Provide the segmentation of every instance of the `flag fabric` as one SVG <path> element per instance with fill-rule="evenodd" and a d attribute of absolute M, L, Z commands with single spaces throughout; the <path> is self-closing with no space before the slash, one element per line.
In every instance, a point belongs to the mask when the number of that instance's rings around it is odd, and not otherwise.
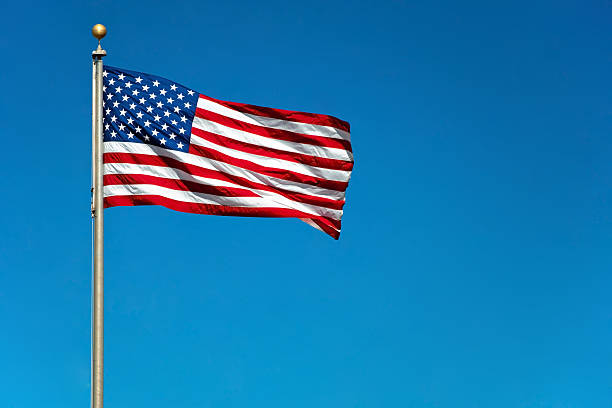
<path fill-rule="evenodd" d="M 268 108 L 213 99 L 172 81 L 152 75 L 106 66 L 103 73 L 104 105 L 103 109 L 104 129 L 104 206 L 160 205 L 183 212 L 218 215 L 268 217 L 292 217 L 299 218 L 335 238 L 339 238 L 345 195 L 353 166 L 349 124 L 332 116 Z"/>

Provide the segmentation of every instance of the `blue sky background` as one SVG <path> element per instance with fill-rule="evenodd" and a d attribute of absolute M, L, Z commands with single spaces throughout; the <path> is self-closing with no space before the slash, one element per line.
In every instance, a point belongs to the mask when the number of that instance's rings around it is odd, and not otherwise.
<path fill-rule="evenodd" d="M 106 211 L 106 404 L 110 407 L 251 408 L 428 407 L 610 407 L 612 403 L 612 232 L 611 9 L 608 1 L 451 2 L 447 1 L 310 2 L 111 1 L 39 2 L 23 1 L 5 3 L 0 33 L 2 153 L 0 167 L 0 407 L 88 407 L 89 401 L 91 230 L 89 212 L 91 118 L 91 25 L 104 22 L 110 32 L 103 41 L 109 65 L 161 75 L 220 99 L 334 115 L 351 122 L 356 165 L 348 191 L 341 239 L 337 242 L 298 220 L 252 219 L 190 215 L 155 207 L 113 208 Z"/>

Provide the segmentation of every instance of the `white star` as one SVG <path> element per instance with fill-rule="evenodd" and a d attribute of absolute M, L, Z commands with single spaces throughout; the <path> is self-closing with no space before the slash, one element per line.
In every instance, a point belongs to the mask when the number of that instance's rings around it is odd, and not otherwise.
<path fill-rule="evenodd" d="M 189 109 L 191 105 L 189 102 L 186 102 L 184 105 L 185 107 Z"/>
<path fill-rule="evenodd" d="M 174 84 L 171 85 L 171 90 L 174 91 L 177 89 L 176 85 Z"/>
<path fill-rule="evenodd" d="M 133 117 L 132 119 L 131 117 L 127 119 L 128 124 L 131 125 L 132 125 L 133 121 L 134 123 Z"/>
<path fill-rule="evenodd" d="M 135 128 L 135 132 L 137 133 L 140 133 L 142 129 L 138 126 Z"/>
<path fill-rule="evenodd" d="M 144 91 L 148 91 L 149 87 L 148 85 L 144 85 L 142 88 Z"/>
<path fill-rule="evenodd" d="M 182 115 L 180 119 L 182 121 L 180 122 L 185 122 L 188 120 L 184 117 Z"/>
<path fill-rule="evenodd" d="M 106 92 L 106 86 L 103 86 L 103 92 Z"/>
<path fill-rule="evenodd" d="M 117 120 L 116 116 L 113 115 L 111 118 L 111 120 L 113 123 Z"/>
<path fill-rule="evenodd" d="M 146 100 L 144 97 L 140 99 L 139 102 L 140 104 L 144 104 Z"/>
<path fill-rule="evenodd" d="M 142 119 L 143 115 L 143 113 L 141 112 L 137 112 L 137 115 L 138 119 Z"/>
<path fill-rule="evenodd" d="M 111 127 L 110 126 L 109 124 L 105 124 L 105 130 L 107 130 Z"/>
<path fill-rule="evenodd" d="M 174 112 L 177 113 L 181 112 L 180 111 L 180 108 L 177 106 L 174 107 Z"/>
<path fill-rule="evenodd" d="M 109 93 L 108 95 L 107 93 L 107 98 L 108 100 L 112 99 L 113 95 Z"/>
<path fill-rule="evenodd" d="M 150 99 L 155 99 L 156 97 L 157 96 L 153 93 L 152 93 L 149 95 Z"/>
<path fill-rule="evenodd" d="M 153 136 L 157 136 L 157 135 L 159 132 L 155 129 L 151 132 Z"/>
<path fill-rule="evenodd" d="M 145 135 L 144 137 L 145 141 L 149 141 L 149 139 L 150 139 L 148 135 Z"/>
<path fill-rule="evenodd" d="M 173 133 L 169 136 L 171 140 L 173 140 L 178 136 L 174 133 Z"/>
<path fill-rule="evenodd" d="M 149 105 L 146 109 L 148 113 L 151 113 L 153 110 L 154 109 L 150 106 Z"/>
<path fill-rule="evenodd" d="M 184 95 L 181 93 L 180 92 L 177 96 L 178 99 L 181 100 L 183 99 Z"/>
<path fill-rule="evenodd" d="M 134 110 L 136 106 L 134 103 L 131 103 L 130 106 L 130 110 Z"/>
<path fill-rule="evenodd" d="M 171 113 L 170 112 L 166 110 L 164 113 L 165 118 L 166 117 L 169 117 Z"/>
<path fill-rule="evenodd" d="M 114 139 L 115 138 L 117 133 L 113 130 L 111 133 L 111 135 Z"/>
<path fill-rule="evenodd" d="M 182 142 L 179 142 L 177 145 L 178 148 L 181 149 L 183 148 L 183 146 Z"/>
<path fill-rule="evenodd" d="M 166 141 L 163 137 L 160 141 L 161 144 L 164 145 L 166 144 Z"/>
<path fill-rule="evenodd" d="M 153 85 L 156 87 L 160 86 L 159 85 L 159 83 L 156 79 L 154 82 L 153 80 Z"/>
<path fill-rule="evenodd" d="M 171 104 L 174 102 L 174 99 L 170 97 L 171 98 L 167 98 L 168 103 Z"/>
<path fill-rule="evenodd" d="M 121 115 L 124 116 L 125 116 L 126 112 L 127 113 L 123 108 L 120 112 Z"/>
<path fill-rule="evenodd" d="M 175 126 L 176 126 L 178 122 L 175 120 L 171 120 L 171 123 Z"/>
<path fill-rule="evenodd" d="M 159 91 L 162 96 L 166 96 L 165 95 L 167 91 L 164 89 L 162 89 Z"/>
<path fill-rule="evenodd" d="M 111 110 L 110 109 L 106 109 L 105 113 L 106 115 L 110 114 Z"/>
<path fill-rule="evenodd" d="M 130 88 L 132 86 L 131 82 L 127 82 L 125 85 L 126 88 Z"/>
<path fill-rule="evenodd" d="M 158 108 L 162 108 L 163 104 L 160 100 L 159 102 L 156 103 L 158 104 L 156 104 Z"/>
<path fill-rule="evenodd" d="M 113 103 L 113 107 L 115 108 L 119 106 L 119 102 L 115 101 Z"/>
<path fill-rule="evenodd" d="M 121 73 L 118 77 L 118 79 L 122 81 L 125 77 L 125 75 Z"/>
<path fill-rule="evenodd" d="M 144 123 L 145 128 L 146 127 L 149 127 L 151 123 L 149 122 L 151 121 L 146 120 Z"/>
<path fill-rule="evenodd" d="M 134 138 L 134 134 L 130 132 L 129 134 L 128 132 L 128 139 L 132 139 Z"/>
<path fill-rule="evenodd" d="M 133 95 L 136 96 L 140 93 L 139 92 L 138 89 L 135 88 L 132 92 Z"/>
<path fill-rule="evenodd" d="M 195 93 L 191 90 L 188 90 L 188 94 L 191 96 L 195 95 L 193 94 Z"/>
<path fill-rule="evenodd" d="M 165 122 L 162 126 L 162 128 L 165 132 L 167 130 L 168 126 Z"/>
<path fill-rule="evenodd" d="M 129 97 L 127 96 L 129 95 L 123 95 L 122 99 L 124 100 L 122 101 L 127 101 Z"/>
<path fill-rule="evenodd" d="M 126 126 L 122 123 L 120 123 L 119 128 L 119 130 L 124 131 L 125 127 Z"/>
<path fill-rule="evenodd" d="M 121 93 L 122 89 L 121 87 L 116 87 L 115 89 L 117 93 Z"/>
<path fill-rule="evenodd" d="M 108 73 L 107 71 L 103 71 L 103 77 L 107 77 Z"/>
<path fill-rule="evenodd" d="M 142 77 L 141 79 L 140 76 L 136 78 L 135 77 L 135 81 L 138 83 L 140 83 L 142 81 Z"/>
<path fill-rule="evenodd" d="M 179 132 L 182 134 L 186 133 L 185 132 L 185 128 L 184 130 L 181 126 L 181 128 L 179 128 Z"/>
<path fill-rule="evenodd" d="M 111 78 L 111 80 L 109 82 L 110 85 L 114 85 L 115 80 Z"/>
<path fill-rule="evenodd" d="M 155 121 L 160 122 L 158 121 L 162 118 L 158 115 L 155 115 L 154 118 Z"/>

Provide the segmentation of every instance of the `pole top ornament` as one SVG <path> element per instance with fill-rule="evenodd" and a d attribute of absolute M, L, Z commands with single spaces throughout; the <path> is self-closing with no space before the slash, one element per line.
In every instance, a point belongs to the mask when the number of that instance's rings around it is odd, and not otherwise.
<path fill-rule="evenodd" d="M 106 27 L 101 24 L 97 24 L 93 26 L 92 31 L 93 36 L 98 39 L 99 42 L 105 35 L 106 35 L 107 31 Z"/>
<path fill-rule="evenodd" d="M 93 51 L 92 55 L 94 59 L 97 58 L 101 58 L 106 55 L 106 51 L 104 51 L 101 47 L 100 40 L 106 35 L 107 31 L 106 27 L 101 24 L 97 24 L 92 27 L 92 35 L 96 38 L 98 39 L 98 45 L 97 49 Z"/>

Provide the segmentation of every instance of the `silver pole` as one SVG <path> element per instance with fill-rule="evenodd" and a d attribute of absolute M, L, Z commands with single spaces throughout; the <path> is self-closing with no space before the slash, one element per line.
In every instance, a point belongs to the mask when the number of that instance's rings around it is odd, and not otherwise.
<path fill-rule="evenodd" d="M 98 40 L 98 48 L 92 53 L 93 63 L 93 112 L 92 116 L 93 138 L 92 150 L 93 154 L 92 170 L 93 176 L 93 192 L 92 215 L 94 219 L 93 296 L 92 351 L 92 383 L 91 408 L 103 408 L 103 373 L 104 329 L 104 304 L 103 235 L 103 108 L 103 64 L 102 59 L 107 53 L 101 48 L 100 41 L 106 33 L 106 28 L 98 23 L 92 28 L 92 33 Z"/>

